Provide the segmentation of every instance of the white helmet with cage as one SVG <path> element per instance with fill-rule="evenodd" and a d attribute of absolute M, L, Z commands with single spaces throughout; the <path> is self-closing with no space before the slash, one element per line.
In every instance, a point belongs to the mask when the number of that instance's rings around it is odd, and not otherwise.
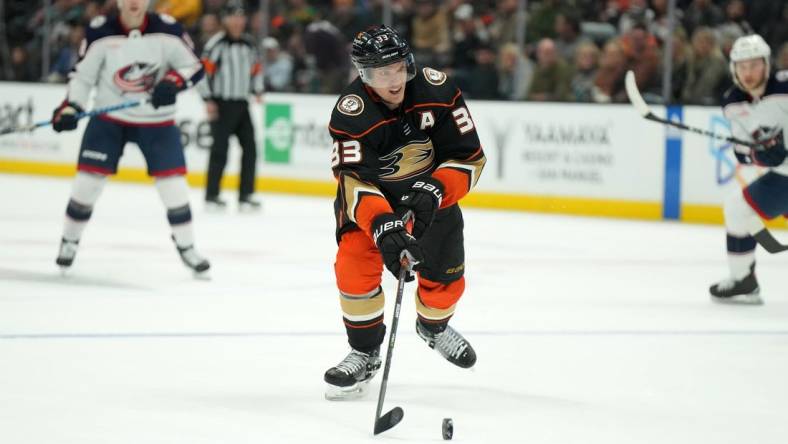
<path fill-rule="evenodd" d="M 763 58 L 765 63 L 766 71 L 766 80 L 768 80 L 770 68 L 771 49 L 764 39 L 759 35 L 754 34 L 736 38 L 730 53 L 730 57 L 729 68 L 733 81 L 737 87 L 742 88 L 735 71 L 735 65 L 737 62 L 754 59 Z"/>

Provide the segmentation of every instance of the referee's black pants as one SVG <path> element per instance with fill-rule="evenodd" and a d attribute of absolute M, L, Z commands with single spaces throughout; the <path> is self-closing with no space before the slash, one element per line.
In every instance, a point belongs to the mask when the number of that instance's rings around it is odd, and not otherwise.
<path fill-rule="evenodd" d="M 218 116 L 210 125 L 213 139 L 213 143 L 210 153 L 207 176 L 206 199 L 219 196 L 220 183 L 227 160 L 230 135 L 236 135 L 242 149 L 240 176 L 239 201 L 254 193 L 256 169 L 256 150 L 254 130 L 249 112 L 249 103 L 245 100 L 215 100 L 218 110 Z"/>

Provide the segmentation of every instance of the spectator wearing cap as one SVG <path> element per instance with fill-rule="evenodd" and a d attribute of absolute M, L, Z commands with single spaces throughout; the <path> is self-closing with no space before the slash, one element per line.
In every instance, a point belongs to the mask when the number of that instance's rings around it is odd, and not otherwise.
<path fill-rule="evenodd" d="M 213 139 L 209 160 L 205 198 L 208 209 L 224 209 L 227 205 L 220 197 L 220 183 L 226 166 L 230 136 L 235 134 L 242 148 L 239 194 L 238 199 L 240 210 L 255 210 L 260 208 L 260 203 L 254 199 L 256 168 L 256 149 L 254 129 L 250 116 L 248 98 L 253 93 L 259 102 L 263 91 L 263 77 L 258 48 L 251 36 L 244 33 L 247 22 L 245 11 L 240 5 L 230 5 L 224 11 L 222 20 L 223 30 L 208 41 L 203 51 L 202 59 L 206 73 L 205 79 L 197 86 L 205 102 L 207 118 L 210 122 Z"/>
<path fill-rule="evenodd" d="M 454 16 L 455 21 L 454 42 L 452 61 L 452 67 L 457 71 L 462 71 L 467 72 L 476 64 L 475 55 L 475 51 L 483 44 L 488 42 L 488 36 L 484 27 L 473 16 L 474 11 L 472 6 L 466 3 L 459 6 L 455 9 Z"/>
<path fill-rule="evenodd" d="M 566 101 L 570 99 L 570 91 L 572 71 L 571 67 L 561 58 L 552 39 L 546 38 L 539 41 L 536 52 L 537 60 L 537 65 L 533 80 L 528 95 L 528 99 L 534 101 Z"/>
<path fill-rule="evenodd" d="M 267 65 L 264 73 L 265 83 L 265 89 L 268 91 L 287 91 L 291 90 L 294 63 L 292 58 L 289 53 L 282 51 L 278 42 L 274 37 L 266 37 L 263 41 L 263 48 L 266 54 L 265 60 Z"/>
<path fill-rule="evenodd" d="M 695 30 L 692 37 L 692 51 L 689 63 L 687 77 L 682 94 L 682 100 L 686 103 L 706 105 L 717 105 L 723 93 L 728 81 L 728 65 L 717 42 L 716 36 L 713 30 L 707 27 L 700 27 Z"/>

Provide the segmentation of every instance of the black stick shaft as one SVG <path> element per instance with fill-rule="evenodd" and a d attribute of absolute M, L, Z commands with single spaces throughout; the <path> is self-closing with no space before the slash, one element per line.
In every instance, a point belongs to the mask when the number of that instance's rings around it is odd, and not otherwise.
<path fill-rule="evenodd" d="M 752 148 L 756 148 L 758 145 L 754 143 L 729 136 L 722 135 L 711 131 L 689 126 L 679 122 L 675 122 L 667 119 L 660 118 L 653 114 L 649 113 L 645 118 L 653 121 L 671 126 L 687 131 L 694 132 L 694 133 L 709 137 Z"/>
<path fill-rule="evenodd" d="M 393 351 L 396 339 L 396 335 L 400 313 L 406 277 L 409 272 L 408 267 L 403 266 L 400 272 L 398 283 L 395 305 L 390 334 L 383 376 L 382 378 L 376 411 L 375 422 L 377 423 L 380 418 L 385 397 L 392 358 Z"/>

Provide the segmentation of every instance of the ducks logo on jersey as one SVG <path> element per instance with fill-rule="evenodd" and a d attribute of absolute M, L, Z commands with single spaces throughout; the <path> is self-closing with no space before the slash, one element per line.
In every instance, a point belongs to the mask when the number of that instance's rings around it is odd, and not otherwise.
<path fill-rule="evenodd" d="M 422 173 L 431 169 L 434 163 L 435 158 L 433 145 L 431 140 L 427 139 L 422 141 L 415 141 L 408 144 L 395 150 L 389 154 L 380 158 L 381 164 L 381 172 L 379 176 L 381 180 L 388 181 L 397 181 L 406 179 L 417 176 Z"/>

